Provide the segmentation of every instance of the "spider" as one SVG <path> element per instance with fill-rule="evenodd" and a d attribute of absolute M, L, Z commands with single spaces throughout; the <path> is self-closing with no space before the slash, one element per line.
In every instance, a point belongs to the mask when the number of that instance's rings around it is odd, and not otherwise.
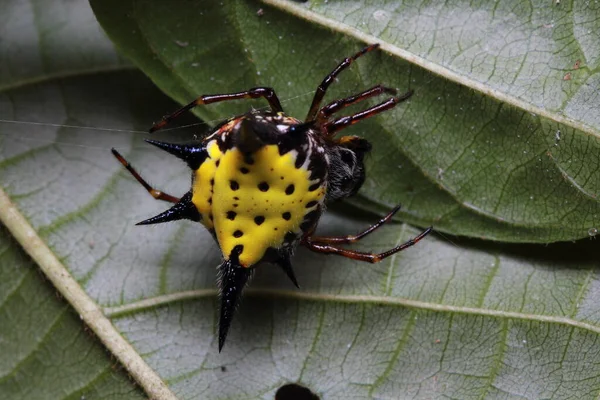
<path fill-rule="evenodd" d="M 317 89 L 305 120 L 301 121 L 284 113 L 279 100 L 273 89 L 266 87 L 256 87 L 243 92 L 202 96 L 153 125 L 149 132 L 157 131 L 195 106 L 231 100 L 264 98 L 270 106 L 269 111 L 253 110 L 222 122 L 199 144 L 173 144 L 150 140 L 145 141 L 185 161 L 192 170 L 191 190 L 179 198 L 155 189 L 146 182 L 128 161 L 113 148 L 112 153 L 140 184 L 156 199 L 176 203 L 169 210 L 137 224 L 144 225 L 184 219 L 200 222 L 207 228 L 219 245 L 223 258 L 218 268 L 218 284 L 221 302 L 218 338 L 219 352 L 223 348 L 233 316 L 244 288 L 251 279 L 255 266 L 262 262 L 271 262 L 280 266 L 295 286 L 299 287 L 290 259 L 299 244 L 318 253 L 338 255 L 356 260 L 376 263 L 415 244 L 432 231 L 431 226 L 411 240 L 380 254 L 350 250 L 339 246 L 355 243 L 390 220 L 401 206 L 394 207 L 385 217 L 358 234 L 345 236 L 318 236 L 314 233 L 326 203 L 354 195 L 365 181 L 364 157 L 371 149 L 370 142 L 358 136 L 335 137 L 344 128 L 392 108 L 412 95 L 412 90 L 398 97 L 395 89 L 378 85 L 353 96 L 337 100 L 320 107 L 327 89 L 340 73 L 360 57 L 378 48 L 378 44 L 373 44 L 345 59 L 325 77 Z M 343 108 L 383 94 L 393 95 L 385 101 L 350 116 L 334 117 Z"/>

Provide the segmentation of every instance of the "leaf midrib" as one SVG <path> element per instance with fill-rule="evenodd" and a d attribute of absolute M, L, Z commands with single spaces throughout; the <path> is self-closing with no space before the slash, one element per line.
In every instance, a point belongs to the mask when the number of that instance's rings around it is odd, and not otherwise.
<path fill-rule="evenodd" d="M 598 334 L 600 334 L 600 326 L 566 317 L 497 310 L 478 307 L 469 307 L 439 304 L 430 302 L 390 296 L 364 295 L 345 295 L 263 288 L 248 288 L 245 292 L 245 296 L 258 297 L 273 297 L 297 300 L 314 301 L 336 303 L 376 304 L 439 312 L 456 313 L 497 318 L 533 321 L 571 326 Z M 103 308 L 103 312 L 106 317 L 113 319 L 133 314 L 177 302 L 214 297 L 219 293 L 214 289 L 199 289 L 186 291 L 174 292 L 170 294 L 151 297 L 138 301 L 118 306 Z"/>
<path fill-rule="evenodd" d="M 39 85 L 53 81 L 58 81 L 66 79 L 80 77 L 90 75 L 102 74 L 114 72 L 120 72 L 124 71 L 139 70 L 135 65 L 122 64 L 124 65 L 105 66 L 94 68 L 89 68 L 63 71 L 59 73 L 50 73 L 31 78 L 14 81 L 7 85 L 0 85 L 0 93 L 21 89 L 30 86 Z"/>
<path fill-rule="evenodd" d="M 151 397 L 176 400 L 175 396 L 156 373 L 146 362 L 120 334 L 100 308 L 83 290 L 65 267 L 33 228 L 29 222 L 19 211 L 5 192 L 0 187 L 0 220 L 28 254 L 40 267 L 44 273 L 57 289 L 98 337 L 109 351 L 118 359 Z"/>

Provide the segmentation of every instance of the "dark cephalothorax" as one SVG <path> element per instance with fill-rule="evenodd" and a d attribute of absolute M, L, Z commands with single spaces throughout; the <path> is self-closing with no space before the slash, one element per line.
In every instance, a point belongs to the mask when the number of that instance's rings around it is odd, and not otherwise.
<path fill-rule="evenodd" d="M 221 123 L 199 144 L 175 144 L 146 140 L 152 144 L 185 161 L 192 171 L 192 188 L 180 199 L 152 188 L 116 150 L 112 150 L 114 155 L 154 198 L 175 203 L 169 210 L 138 224 L 143 225 L 185 219 L 202 223 L 218 242 L 224 261 L 218 268 L 218 282 L 221 300 L 219 331 L 219 352 L 223 345 L 242 292 L 252 276 L 254 267 L 263 261 L 278 264 L 297 287 L 298 283 L 292 268 L 291 258 L 298 244 L 320 253 L 335 254 L 362 261 L 377 262 L 416 243 L 430 232 L 429 228 L 413 239 L 386 252 L 375 254 L 345 249 L 339 245 L 354 243 L 386 222 L 398 211 L 399 206 L 375 224 L 357 235 L 334 237 L 315 236 L 314 232 L 326 203 L 354 195 L 365 181 L 364 157 L 372 149 L 368 140 L 355 136 L 336 137 L 339 131 L 355 123 L 392 108 L 398 103 L 410 97 L 411 91 L 399 97 L 392 97 L 377 105 L 352 115 L 340 117 L 333 116 L 347 106 L 384 94 L 396 95 L 396 90 L 379 85 L 353 96 L 334 101 L 321 107 L 321 103 L 328 87 L 338 74 L 359 57 L 375 49 L 379 45 L 371 45 L 341 62 L 319 85 L 304 122 L 285 114 L 273 89 L 260 86 L 240 93 L 202 96 L 151 127 L 152 133 L 195 106 L 236 99 L 265 98 L 271 107 L 269 111 L 254 110 Z"/>
<path fill-rule="evenodd" d="M 343 143 L 330 147 L 328 151 L 330 162 L 328 182 L 329 184 L 326 196 L 326 201 L 332 201 L 349 197 L 357 193 L 364 182 L 366 177 L 364 162 L 364 157 L 371 149 L 370 143 L 366 140 L 359 137 L 345 137 L 347 140 Z"/>

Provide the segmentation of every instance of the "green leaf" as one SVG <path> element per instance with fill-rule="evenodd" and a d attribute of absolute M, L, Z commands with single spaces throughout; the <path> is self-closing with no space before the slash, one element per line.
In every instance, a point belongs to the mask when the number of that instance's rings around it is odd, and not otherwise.
<path fill-rule="evenodd" d="M 369 164 L 369 178 L 355 205 L 379 212 L 402 203 L 401 219 L 419 225 L 434 225 L 438 231 L 489 239 L 518 242 L 551 242 L 585 238 L 600 221 L 600 167 L 600 119 L 595 111 L 600 107 L 598 41 L 592 39 L 600 13 L 596 3 L 553 5 L 544 0 L 525 5 L 518 1 L 473 3 L 465 1 L 441 4 L 411 1 L 398 5 L 393 2 L 313 2 L 302 4 L 293 1 L 269 0 L 270 6 L 252 1 L 183 3 L 113 0 L 91 2 L 97 15 L 110 37 L 164 92 L 184 104 L 202 94 L 233 92 L 259 85 L 275 87 L 288 114 L 303 118 L 317 84 L 338 62 L 372 41 L 379 43 L 386 54 L 368 55 L 341 75 L 329 98 L 344 97 L 379 83 L 405 90 L 412 87 L 416 93 L 408 102 L 347 132 L 365 134 L 375 145 Z M 195 112 L 211 124 L 248 109 L 248 101 L 199 107 Z"/>
<path fill-rule="evenodd" d="M 120 69 L 130 65 L 116 53 L 111 43 L 106 39 L 93 14 L 85 4 L 71 4 L 63 1 L 41 2 L 25 2 L 17 0 L 6 0 L 1 4 L 0 24 L 2 31 L 2 62 L 0 66 L 0 90 L 5 90 L 61 77 Z"/>
<path fill-rule="evenodd" d="M 177 196 L 189 190 L 189 170 L 179 161 L 142 142 L 152 121 L 177 107 L 143 76 L 117 57 L 89 19 L 89 10 L 78 3 L 79 10 L 51 28 L 36 30 L 40 37 L 57 33 L 56 27 L 74 27 L 47 56 L 46 65 L 60 65 L 63 51 L 79 48 L 79 56 L 53 70 L 41 70 L 22 79 L 1 69 L 0 119 L 38 124 L 0 122 L 0 217 L 42 272 L 2 233 L 0 256 L 0 394 L 8 398 L 100 398 L 139 398 L 139 393 L 121 370 L 111 368 L 118 362 L 152 398 L 272 398 L 279 386 L 297 381 L 324 398 L 597 398 L 600 391 L 600 367 L 597 361 L 600 330 L 600 282 L 596 240 L 547 245 L 504 244 L 432 234 L 418 244 L 378 264 L 371 265 L 299 250 L 293 262 L 302 289 L 295 289 L 279 269 L 268 264 L 260 266 L 235 319 L 223 353 L 217 352 L 215 270 L 221 255 L 209 233 L 190 221 L 139 228 L 134 223 L 163 211 L 168 205 L 153 200 L 109 153 L 114 146 L 155 186 Z M 219 92 L 266 84 L 277 88 L 287 110 L 303 116 L 315 85 L 339 60 L 365 44 L 337 26 L 299 20 L 294 14 L 257 3 L 240 3 L 235 7 L 206 2 L 200 16 L 196 2 L 184 2 L 163 11 L 161 2 L 125 13 L 115 3 L 111 17 L 149 59 L 160 54 L 149 50 L 148 32 L 163 38 L 187 25 L 196 35 L 180 36 L 169 52 L 186 54 L 196 36 L 214 48 L 193 67 L 209 78 L 175 96 L 181 81 L 173 83 L 171 94 L 181 102 L 204 92 Z M 375 142 L 370 177 L 357 209 L 344 206 L 328 212 L 320 224 L 322 234 L 354 233 L 378 219 L 362 208 L 382 210 L 386 201 L 375 200 L 377 185 L 410 178 L 416 194 L 408 195 L 391 186 L 380 193 L 407 204 L 405 217 L 427 223 L 432 213 L 458 206 L 454 197 L 423 173 L 423 167 L 389 145 L 401 141 L 387 124 L 400 124 L 400 131 L 415 132 L 412 123 L 429 125 L 426 112 L 418 107 L 424 97 L 460 90 L 446 78 L 435 77 L 392 56 L 376 53 L 360 60 L 341 76 L 330 99 L 356 92 L 390 75 L 400 66 L 413 75 L 398 87 L 415 87 L 415 98 L 388 116 L 358 125 Z M 553 230 L 502 222 L 470 212 L 457 213 L 452 232 L 471 230 L 478 236 L 541 241 Z M 420 231 L 406 224 L 388 224 L 352 248 L 381 251 L 413 237 Z M 44 48 L 23 45 L 19 24 L 0 41 L 2 54 L 19 47 L 31 52 L 13 52 L 8 63 L 27 70 Z M 152 138 L 180 142 L 205 131 L 205 125 L 189 129 L 161 132 Z M 233 110 L 219 105 L 201 110 L 212 123 L 250 107 L 243 101 Z M 44 17 L 64 18 L 76 3 L 46 2 Z M 595 150 L 572 139 L 561 136 L 574 160 Z M 15 8 L 5 22 L 33 19 L 30 9 Z M 462 88 L 462 95 L 496 105 L 499 101 Z M 95 338 L 85 333 L 79 315 L 111 354 L 111 361 Z M 501 106 L 521 119 L 532 116 L 517 106 Z M 234 51 L 248 47 L 245 73 Z M 140 22 L 149 13 L 144 30 L 126 25 L 127 17 Z M 174 71 L 176 67 L 157 58 L 155 68 Z M 396 157 L 396 169 L 385 172 L 386 157 Z M 282 42 L 275 54 L 268 40 Z M 40 274 L 47 276 L 57 290 L 51 290 Z M 479 108 L 466 119 L 485 114 Z M 47 335 L 52 320 L 60 324 Z M 86 45 L 76 46 L 81 38 L 90 38 Z M 35 357 L 20 363 L 26 353 Z M 524 143 L 514 139 L 514 150 Z M 65 299 L 76 312 L 65 309 Z M 228 30 L 235 21 L 236 35 Z M 448 208 L 440 206 L 446 195 Z M 384 66 L 390 73 L 376 72 Z"/>
<path fill-rule="evenodd" d="M 0 227 L 0 329 L 0 393 L 3 399 L 105 399 L 124 399 L 143 398 L 142 393 L 129 381 L 126 373 L 112 360 L 95 338 L 92 332 L 84 328 L 79 318 L 37 270 L 37 266 L 31 262 L 5 230 Z"/>

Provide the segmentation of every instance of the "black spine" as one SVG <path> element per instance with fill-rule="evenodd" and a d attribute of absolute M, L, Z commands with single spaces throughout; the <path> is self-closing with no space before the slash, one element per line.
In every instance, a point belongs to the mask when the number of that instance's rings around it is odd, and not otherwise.
<path fill-rule="evenodd" d="M 178 203 L 177 203 L 172 207 L 164 212 L 156 216 L 140 222 L 135 225 L 146 225 L 186 219 L 198 222 L 202 218 L 192 201 L 192 195 L 191 191 L 183 196 Z"/>
<path fill-rule="evenodd" d="M 303 123 L 291 126 L 286 134 L 280 136 L 279 147 L 279 151 L 280 155 L 286 154 L 288 152 L 292 150 L 300 148 L 302 144 L 306 143 L 307 134 L 310 129 L 314 128 L 314 122 L 307 123 Z"/>
<path fill-rule="evenodd" d="M 222 350 L 235 312 L 239 303 L 240 298 L 244 288 L 251 278 L 253 274 L 253 269 L 243 267 L 239 263 L 239 255 L 242 250 L 234 248 L 229 260 L 225 260 L 219 267 L 219 278 L 218 282 L 220 291 L 220 297 L 221 301 L 219 327 L 219 352 Z"/>
<path fill-rule="evenodd" d="M 204 162 L 208 155 L 205 146 L 174 144 L 147 139 L 145 141 L 185 161 L 192 170 L 197 170 L 202 163 Z"/>
<path fill-rule="evenodd" d="M 287 255 L 283 255 L 280 259 L 276 261 L 276 264 L 279 265 L 286 274 L 297 288 L 299 288 L 299 284 L 298 283 L 294 272 L 293 269 L 290 258 L 290 255 L 286 254 Z"/>
<path fill-rule="evenodd" d="M 259 133 L 260 129 L 265 124 L 259 124 L 252 119 L 245 118 L 241 122 L 237 131 L 233 133 L 232 137 L 233 139 L 233 145 L 239 149 L 243 153 L 254 153 L 266 143 Z"/>

